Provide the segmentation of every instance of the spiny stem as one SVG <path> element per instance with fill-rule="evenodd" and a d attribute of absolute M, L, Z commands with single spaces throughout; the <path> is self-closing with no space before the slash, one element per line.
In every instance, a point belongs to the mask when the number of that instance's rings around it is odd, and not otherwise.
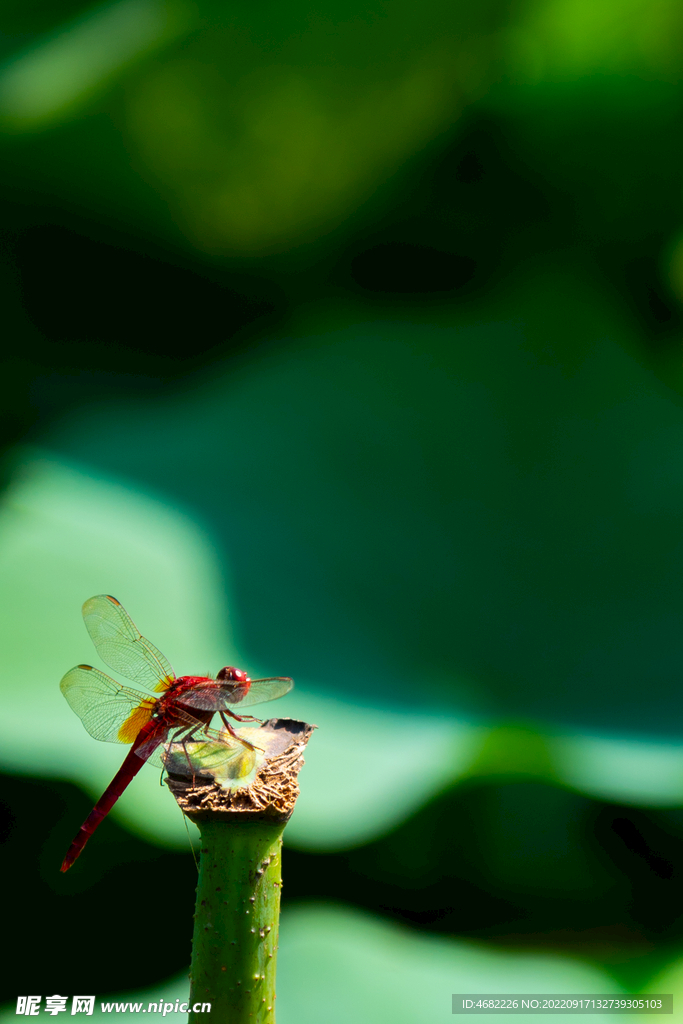
<path fill-rule="evenodd" d="M 199 824 L 202 842 L 192 953 L 190 1005 L 210 1003 L 213 1024 L 274 1024 L 275 981 L 281 882 L 281 851 L 284 823 L 203 821 Z M 206 1015 L 190 1012 L 189 1024 L 206 1024 Z"/>

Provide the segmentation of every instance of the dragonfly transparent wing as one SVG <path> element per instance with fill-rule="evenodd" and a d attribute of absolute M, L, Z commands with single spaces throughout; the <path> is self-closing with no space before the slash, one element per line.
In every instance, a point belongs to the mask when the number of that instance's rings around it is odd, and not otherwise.
<path fill-rule="evenodd" d="M 108 595 L 97 595 L 84 603 L 82 613 L 86 627 L 99 655 L 108 666 L 128 679 L 157 692 L 167 689 L 175 677 L 172 667 L 163 654 L 141 634 L 121 604 L 114 598 Z"/>
<path fill-rule="evenodd" d="M 217 712 L 234 707 L 241 708 L 267 702 L 278 698 L 289 692 L 294 684 L 292 679 L 284 677 L 276 677 L 251 681 L 249 689 L 243 699 L 238 698 L 244 684 L 236 683 L 223 683 L 213 680 L 204 680 L 182 694 L 179 699 L 184 705 Z"/>
<path fill-rule="evenodd" d="M 109 742 L 132 743 L 140 729 L 150 719 L 155 703 L 155 699 L 143 693 L 123 686 L 102 672 L 88 665 L 80 665 L 68 671 L 60 683 L 60 688 L 72 709 L 80 718 L 89 734 L 96 739 Z"/>
<path fill-rule="evenodd" d="M 225 769 L 229 762 L 240 761 L 240 774 L 253 767 L 254 751 L 250 744 L 242 742 L 225 731 L 220 733 L 206 726 L 176 706 L 174 710 L 174 725 L 170 732 L 170 739 L 165 745 L 161 758 L 166 769 L 174 774 L 187 775 L 200 775 L 207 772 L 214 773 Z M 144 757 L 145 751 L 144 745 L 139 753 Z"/>
<path fill-rule="evenodd" d="M 202 734 L 202 739 L 175 740 L 165 746 L 163 756 L 164 766 L 169 773 L 186 777 L 209 774 L 215 777 L 242 778 L 250 772 L 253 767 L 256 755 L 252 748 L 233 739 L 226 733 L 219 733 L 209 729 L 206 735 Z"/>
<path fill-rule="evenodd" d="M 239 701 L 239 708 L 267 702 L 282 697 L 292 689 L 294 685 L 293 679 L 286 677 L 274 677 L 251 681 L 250 687 L 243 699 Z"/>
<path fill-rule="evenodd" d="M 159 759 L 153 759 L 152 755 L 164 744 L 178 740 L 213 734 L 216 738 L 219 734 L 208 729 L 203 722 L 195 718 L 191 714 L 174 705 L 165 720 L 163 714 L 158 720 L 158 727 L 151 732 L 146 741 L 135 747 L 136 752 L 142 759 L 150 759 L 155 765 Z M 152 698 L 147 698 L 153 702 Z"/>

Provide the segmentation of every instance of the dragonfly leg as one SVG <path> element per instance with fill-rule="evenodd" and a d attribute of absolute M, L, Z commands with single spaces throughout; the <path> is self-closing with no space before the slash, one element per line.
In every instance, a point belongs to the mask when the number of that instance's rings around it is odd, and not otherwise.
<path fill-rule="evenodd" d="M 241 716 L 226 708 L 221 714 L 227 714 L 232 718 L 240 722 L 262 722 L 258 718 L 249 715 Z"/>
<path fill-rule="evenodd" d="M 190 770 L 192 774 L 192 782 L 193 788 L 196 784 L 194 767 L 188 753 L 186 744 L 189 737 L 186 737 L 181 740 L 181 744 Z"/>
<path fill-rule="evenodd" d="M 224 711 L 220 711 L 219 714 L 225 728 L 231 736 L 239 741 L 239 742 L 253 751 L 257 749 L 263 752 L 263 748 L 258 747 L 238 735 L 226 718 Z M 226 712 L 239 721 L 243 720 L 237 716 L 233 716 L 231 712 Z"/>
<path fill-rule="evenodd" d="M 187 762 L 188 767 L 192 775 L 192 785 L 195 786 L 196 780 L 195 770 L 187 748 L 187 741 L 196 742 L 195 736 L 196 726 L 192 725 L 179 728 L 174 735 L 172 742 L 181 745 Z"/>

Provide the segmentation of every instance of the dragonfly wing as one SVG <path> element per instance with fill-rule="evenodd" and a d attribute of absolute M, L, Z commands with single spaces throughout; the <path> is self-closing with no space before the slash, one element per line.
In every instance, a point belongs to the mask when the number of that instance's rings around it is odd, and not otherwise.
<path fill-rule="evenodd" d="M 143 759 L 149 759 L 151 763 L 160 765 L 159 757 L 154 756 L 160 746 L 159 735 L 163 736 L 162 743 L 167 744 L 174 741 L 176 737 L 181 738 L 194 737 L 197 733 L 206 731 L 204 723 L 178 707 L 173 707 L 171 724 L 164 725 L 160 720 L 159 725 L 159 730 L 152 733 L 145 742 L 135 748 L 136 753 Z"/>
<path fill-rule="evenodd" d="M 290 678 L 278 677 L 251 681 L 249 689 L 243 699 L 238 697 L 244 685 L 233 683 L 223 683 L 208 679 L 183 692 L 179 699 L 183 705 L 217 712 L 236 706 L 243 707 L 266 702 L 281 697 L 292 689 L 294 683 Z"/>
<path fill-rule="evenodd" d="M 200 775 L 206 772 L 212 774 L 227 769 L 231 776 L 242 777 L 252 770 L 255 758 L 254 750 L 225 734 L 208 728 L 198 739 L 175 740 L 166 745 L 164 756 L 164 764 L 169 772 L 186 776 L 196 773 Z"/>
<path fill-rule="evenodd" d="M 156 700 L 145 694 L 123 686 L 105 674 L 90 666 L 80 665 L 70 670 L 61 680 L 60 688 L 74 712 L 80 717 L 88 733 L 96 739 L 109 742 L 132 743 L 141 727 L 150 719 Z"/>
<path fill-rule="evenodd" d="M 160 746 L 146 757 L 146 762 L 156 768 L 161 769 L 165 769 L 165 747 Z"/>
<path fill-rule="evenodd" d="M 165 690 L 175 678 L 171 665 L 161 652 L 142 636 L 121 604 L 114 598 L 108 595 L 97 595 L 84 603 L 82 613 L 86 627 L 100 657 L 111 669 L 149 689 L 158 691 Z"/>
<path fill-rule="evenodd" d="M 282 697 L 293 688 L 294 684 L 292 678 L 282 677 L 252 680 L 250 687 L 243 699 L 238 702 L 239 708 L 267 702 Z"/>
<path fill-rule="evenodd" d="M 227 690 L 222 689 L 221 685 L 212 680 L 207 679 L 194 685 L 191 689 L 183 691 L 178 698 L 178 702 L 184 706 L 215 712 L 222 710 L 228 705 Z"/>

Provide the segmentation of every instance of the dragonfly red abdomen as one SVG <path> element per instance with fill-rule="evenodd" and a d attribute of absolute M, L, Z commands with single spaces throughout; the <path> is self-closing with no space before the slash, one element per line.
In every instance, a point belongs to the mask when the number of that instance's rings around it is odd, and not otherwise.
<path fill-rule="evenodd" d="M 168 730 L 154 721 L 149 721 L 140 731 L 133 748 L 128 754 L 116 775 L 84 822 L 69 848 L 60 868 L 62 872 L 67 871 L 79 856 L 91 836 L 149 757 L 166 739 Z M 148 748 L 144 756 L 140 756 L 136 750 L 144 745 Z"/>

